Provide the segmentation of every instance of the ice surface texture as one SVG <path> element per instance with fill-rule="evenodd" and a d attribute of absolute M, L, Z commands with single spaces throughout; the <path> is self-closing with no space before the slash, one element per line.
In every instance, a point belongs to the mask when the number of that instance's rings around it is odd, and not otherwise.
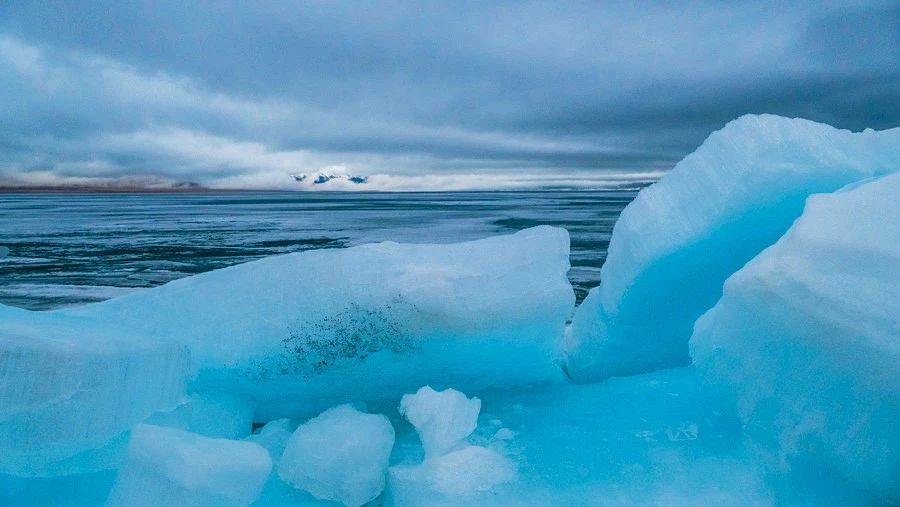
<path fill-rule="evenodd" d="M 810 197 L 802 215 L 781 239 L 728 279 L 721 300 L 698 321 L 690 344 L 695 363 L 706 371 L 712 382 L 733 386 L 737 396 L 738 410 L 747 431 L 757 441 L 789 457 L 820 460 L 853 483 L 871 490 L 889 502 L 900 503 L 900 282 L 900 174 L 895 174 L 832 194 Z"/>
<path fill-rule="evenodd" d="M 126 340 L 119 332 L 100 326 L 86 325 L 82 320 L 56 315 L 42 314 L 0 306 L 0 473 L 27 476 L 52 476 L 114 468 L 127 440 L 127 430 L 156 411 L 170 409 L 183 401 L 188 362 L 187 350 L 177 344 L 156 342 L 150 339 Z"/>
<path fill-rule="evenodd" d="M 272 462 L 267 451 L 255 443 L 205 437 L 176 429 L 141 424 L 133 430 L 125 462 L 120 469 L 106 506 L 146 506 L 179 505 L 219 507 L 242 507 L 248 505 L 257 498 L 272 468 Z"/>
<path fill-rule="evenodd" d="M 457 446 L 475 430 L 482 402 L 477 398 L 468 399 L 464 393 L 451 389 L 436 391 L 429 386 L 424 386 L 414 394 L 407 394 L 402 397 L 399 411 L 415 428 L 420 437 L 427 456 L 439 456 Z"/>
<path fill-rule="evenodd" d="M 349 405 L 343 405 L 328 410 L 297 428 L 288 441 L 278 466 L 278 473 L 282 480 L 300 489 L 307 491 L 318 499 L 338 501 L 350 507 L 357 507 L 378 497 L 384 489 L 386 472 L 395 436 L 393 427 L 386 416 L 359 412 Z"/>
<path fill-rule="evenodd" d="M 305 410 L 311 414 L 344 401 L 393 398 L 433 381 L 479 387 L 520 384 L 558 378 L 559 341 L 574 304 L 574 293 L 565 275 L 569 267 L 568 235 L 564 229 L 541 226 L 509 235 L 462 243 L 437 245 L 382 243 L 337 250 L 318 250 L 273 257 L 170 282 L 166 285 L 60 313 L 120 324 L 123 328 L 159 339 L 189 346 L 198 375 L 192 386 L 198 390 L 223 390 L 251 395 L 258 401 L 257 418 L 264 421 Z"/>
<path fill-rule="evenodd" d="M 207 393 L 192 393 L 185 403 L 170 411 L 155 414 L 145 421 L 149 424 L 176 428 L 209 437 L 235 439 L 243 438 L 250 434 L 254 418 L 255 404 L 249 397 L 222 392 L 211 392 Z"/>
<path fill-rule="evenodd" d="M 781 236 L 802 211 L 805 198 L 814 193 L 833 191 L 853 182 L 900 169 L 900 129 L 854 133 L 805 120 L 763 115 L 740 117 L 713 134 L 660 181 L 642 191 L 624 211 L 615 225 L 599 288 L 593 289 L 576 313 L 567 338 L 567 370 L 577 381 L 589 381 L 688 363 L 688 343 L 694 321 L 717 302 L 725 279 Z"/>

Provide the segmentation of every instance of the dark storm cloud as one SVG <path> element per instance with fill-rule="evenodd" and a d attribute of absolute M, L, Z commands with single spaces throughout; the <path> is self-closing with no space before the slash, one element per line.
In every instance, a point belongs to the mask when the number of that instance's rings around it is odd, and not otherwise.
<path fill-rule="evenodd" d="M 606 171 L 655 171 L 668 168 L 730 119 L 745 113 L 771 113 L 804 117 L 849 129 L 896 127 L 900 122 L 900 10 L 896 2 L 854 3 L 770 3 L 492 2 L 171 2 L 44 2 L 4 2 L 0 12 L 0 172 L 41 182 L 56 178 L 154 176 L 229 185 L 286 186 L 288 172 L 325 170 L 416 175 L 444 174 L 599 173 Z"/>

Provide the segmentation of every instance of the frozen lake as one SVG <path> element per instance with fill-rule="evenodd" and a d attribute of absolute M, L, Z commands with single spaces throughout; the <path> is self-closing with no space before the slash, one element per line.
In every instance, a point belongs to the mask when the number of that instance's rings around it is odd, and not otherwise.
<path fill-rule="evenodd" d="M 145 194 L 0 194 L 0 246 L 10 250 L 0 261 L 0 303 L 35 309 L 48 309 L 103 300 L 134 289 L 159 285 L 174 279 L 267 256 L 318 248 L 338 248 L 379 241 L 442 243 L 468 240 L 549 223 L 569 230 L 572 242 L 570 278 L 580 302 L 589 288 L 597 285 L 613 225 L 623 207 L 636 196 L 637 190 L 593 191 L 399 193 L 322 193 L 272 192 Z"/>

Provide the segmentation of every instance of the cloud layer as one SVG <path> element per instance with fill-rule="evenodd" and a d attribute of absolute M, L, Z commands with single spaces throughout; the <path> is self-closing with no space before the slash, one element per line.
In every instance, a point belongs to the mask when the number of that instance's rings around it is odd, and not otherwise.
<path fill-rule="evenodd" d="M 563 182 L 560 186 L 601 186 L 609 181 L 653 179 L 698 145 L 708 133 L 740 114 L 764 112 L 805 117 L 850 129 L 894 127 L 900 122 L 900 8 L 895 2 L 783 4 L 762 2 L 645 4 L 638 8 L 628 2 L 426 2 L 278 2 L 208 3 L 11 1 L 0 8 L 0 183 L 71 184 L 110 182 L 155 186 L 187 181 L 220 188 L 298 188 L 291 174 L 336 173 L 370 175 L 369 189 L 505 188 Z"/>

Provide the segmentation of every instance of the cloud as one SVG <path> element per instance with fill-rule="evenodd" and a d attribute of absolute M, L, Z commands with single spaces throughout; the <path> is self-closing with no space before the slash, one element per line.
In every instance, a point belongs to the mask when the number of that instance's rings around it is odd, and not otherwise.
<path fill-rule="evenodd" d="M 13 180 L 194 181 L 204 185 L 292 188 L 290 173 L 313 173 L 342 166 L 351 174 L 370 175 L 373 189 L 381 181 L 421 182 L 422 187 L 464 181 L 501 185 L 530 173 L 538 181 L 584 174 L 654 173 L 670 167 L 726 121 L 750 111 L 800 116 L 852 129 L 893 127 L 900 123 L 900 10 L 895 3 L 688 2 L 636 6 L 629 2 L 573 2 L 563 7 L 540 2 L 430 2 L 424 6 L 402 2 L 194 3 L 133 2 L 10 2 L 0 7 L 0 179 Z"/>

